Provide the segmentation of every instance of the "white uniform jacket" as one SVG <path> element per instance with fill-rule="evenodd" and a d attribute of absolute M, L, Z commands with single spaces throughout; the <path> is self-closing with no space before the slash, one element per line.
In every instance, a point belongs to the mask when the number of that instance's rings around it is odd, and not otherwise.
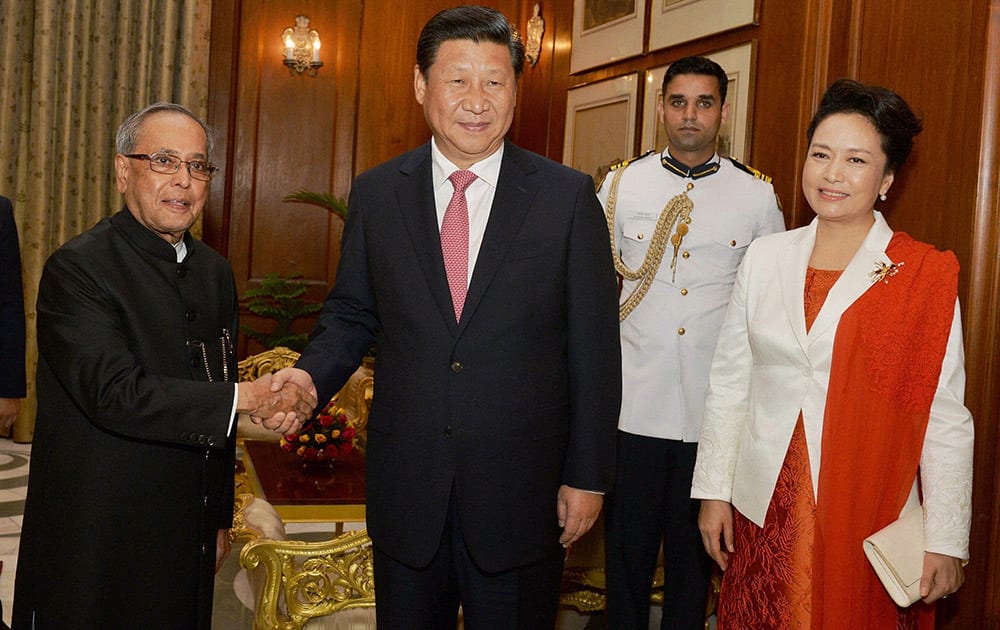
<path fill-rule="evenodd" d="M 693 185 L 688 195 L 694 205 L 688 230 L 677 253 L 676 270 L 670 268 L 675 249 L 669 243 L 653 283 L 643 300 L 621 324 L 623 392 L 619 429 L 636 435 L 693 442 L 698 440 L 710 365 L 738 267 L 751 240 L 784 229 L 784 221 L 772 185 L 734 166 L 729 159 L 712 158 L 721 164 L 717 173 L 695 179 L 685 178 L 663 168 L 659 154 L 652 153 L 629 164 L 622 176 L 618 188 L 614 227 L 615 244 L 626 266 L 638 270 L 645 256 L 658 218 L 669 200 Z M 598 195 L 605 209 L 613 173 L 607 177 Z M 622 303 L 634 291 L 639 281 L 624 281 L 621 297 Z"/>
<path fill-rule="evenodd" d="M 818 477 L 822 462 L 821 437 L 835 334 L 841 314 L 874 283 L 869 274 L 877 262 L 893 263 L 884 253 L 893 233 L 880 213 L 875 211 L 875 222 L 864 242 L 830 292 L 808 334 L 805 328 L 803 293 L 807 266 L 815 241 L 817 221 L 799 229 L 762 238 L 751 245 L 739 271 L 711 369 L 710 383 L 693 481 L 692 498 L 726 500 L 757 525 L 762 526 L 801 409 L 814 487 L 819 488 Z M 925 509 L 926 550 L 967 559 L 971 504 L 973 426 L 971 414 L 963 405 L 965 380 L 960 309 L 957 303 L 921 456 L 920 470 Z M 915 485 L 904 511 L 917 501 Z"/>

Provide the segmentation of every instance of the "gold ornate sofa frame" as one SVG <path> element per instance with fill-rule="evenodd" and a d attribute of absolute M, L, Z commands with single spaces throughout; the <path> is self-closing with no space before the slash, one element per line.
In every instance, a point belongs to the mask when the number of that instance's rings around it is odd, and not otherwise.
<path fill-rule="evenodd" d="M 244 546 L 240 555 L 240 564 L 252 573 L 260 567 L 266 571 L 266 578 L 257 601 L 254 628 L 265 629 L 298 630 L 311 619 L 354 608 L 373 608 L 375 604 L 371 543 L 365 529 L 346 533 L 326 542 L 282 541 L 263 539 L 253 541 Z"/>

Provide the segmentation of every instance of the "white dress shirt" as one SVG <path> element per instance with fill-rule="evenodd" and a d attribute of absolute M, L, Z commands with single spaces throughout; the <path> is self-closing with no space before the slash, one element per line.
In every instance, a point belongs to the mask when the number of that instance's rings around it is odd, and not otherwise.
<path fill-rule="evenodd" d="M 499 149 L 488 157 L 472 165 L 468 170 L 476 174 L 477 178 L 465 191 L 469 214 L 469 242 L 468 275 L 467 281 L 471 282 L 476 262 L 483 240 L 496 190 L 503 153 L 503 144 Z M 431 144 L 432 166 L 432 178 L 438 226 L 440 230 L 447 207 L 455 190 L 448 177 L 454 172 L 461 169 L 448 160 L 440 151 L 432 137 Z"/>

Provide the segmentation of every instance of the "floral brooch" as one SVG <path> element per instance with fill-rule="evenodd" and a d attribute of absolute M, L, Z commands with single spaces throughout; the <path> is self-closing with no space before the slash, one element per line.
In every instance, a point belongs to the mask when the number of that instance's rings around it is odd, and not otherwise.
<path fill-rule="evenodd" d="M 888 278 L 896 275 L 905 263 L 903 262 L 886 264 L 884 261 L 875 261 L 875 269 L 869 273 L 872 284 L 881 281 L 887 284 L 888 282 Z"/>

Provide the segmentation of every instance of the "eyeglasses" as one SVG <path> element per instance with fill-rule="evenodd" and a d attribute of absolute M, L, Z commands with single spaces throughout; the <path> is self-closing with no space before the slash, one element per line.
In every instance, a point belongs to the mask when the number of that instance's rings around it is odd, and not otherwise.
<path fill-rule="evenodd" d="M 194 179 L 205 181 L 210 181 L 219 167 L 204 160 L 182 160 L 178 156 L 168 153 L 159 152 L 151 154 L 126 154 L 124 157 L 148 161 L 152 171 L 163 174 L 176 174 L 182 164 L 186 164 L 189 175 Z"/>

